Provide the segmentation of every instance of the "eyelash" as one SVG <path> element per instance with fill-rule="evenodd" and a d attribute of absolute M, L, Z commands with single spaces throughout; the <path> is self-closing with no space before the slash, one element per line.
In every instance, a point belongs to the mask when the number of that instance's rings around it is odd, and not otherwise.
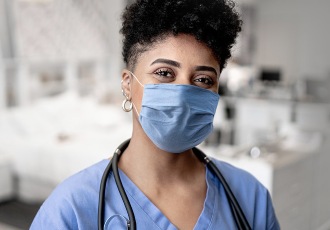
<path fill-rule="evenodd" d="M 210 86 L 211 86 L 215 83 L 214 82 L 211 78 L 205 77 L 201 77 L 196 79 L 193 81 L 198 82 L 202 82 L 207 85 Z"/>
<path fill-rule="evenodd" d="M 174 76 L 172 75 L 174 75 L 173 71 L 169 70 L 171 69 L 162 68 L 160 69 L 159 69 L 156 71 L 154 73 L 163 78 L 167 78 L 171 77 L 171 76 L 168 76 L 168 74 L 171 74 L 173 78 Z"/>
<path fill-rule="evenodd" d="M 171 69 L 165 68 L 160 68 L 154 72 L 159 78 L 168 80 L 173 78 L 173 79 L 175 78 L 175 74 L 174 73 Z M 193 82 L 202 83 L 210 87 L 214 85 L 214 81 L 211 77 L 207 77 L 203 76 L 205 77 L 200 77 L 196 79 L 193 79 Z M 169 75 L 171 76 L 168 76 Z"/>

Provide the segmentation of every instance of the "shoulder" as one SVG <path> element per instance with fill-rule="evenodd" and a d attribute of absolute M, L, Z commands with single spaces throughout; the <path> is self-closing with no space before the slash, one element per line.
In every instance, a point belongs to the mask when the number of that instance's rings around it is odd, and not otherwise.
<path fill-rule="evenodd" d="M 234 194 L 241 203 L 249 203 L 249 206 L 254 206 L 258 203 L 262 201 L 267 201 L 269 195 L 269 191 L 265 187 L 265 186 L 258 181 L 253 175 L 248 172 L 244 170 L 234 166 L 226 162 L 214 159 L 212 160 L 215 164 L 223 176 Z"/>
<path fill-rule="evenodd" d="M 104 171 L 106 167 L 109 162 L 108 160 L 103 160 L 86 168 L 82 170 L 71 176 L 58 185 L 48 199 L 55 197 L 60 197 L 58 198 L 64 197 L 73 199 L 80 198 L 93 194 L 98 191 L 100 182 Z"/>
<path fill-rule="evenodd" d="M 254 230 L 255 229 L 279 229 L 279 227 L 269 192 L 253 175 L 246 171 L 242 169 L 236 167 L 226 162 L 220 161 L 221 160 L 212 159 L 212 160 L 220 171 L 225 179 L 236 198 L 242 209 L 246 215 Z"/>
<path fill-rule="evenodd" d="M 35 218 L 31 226 L 31 229 L 78 229 L 81 224 L 81 221 L 93 221 L 97 219 L 96 216 L 93 218 L 89 218 L 97 214 L 97 205 L 100 182 L 104 171 L 109 161 L 107 160 L 103 160 L 71 176 L 58 185 L 42 205 Z M 84 223 L 85 227 L 93 223 Z"/>
<path fill-rule="evenodd" d="M 242 185 L 246 185 L 243 187 L 247 188 L 252 189 L 259 189 L 266 190 L 266 189 L 253 175 L 246 171 L 240 168 L 234 166 L 226 162 L 212 158 L 212 160 L 223 175 L 226 180 L 231 186 L 241 188 Z"/>

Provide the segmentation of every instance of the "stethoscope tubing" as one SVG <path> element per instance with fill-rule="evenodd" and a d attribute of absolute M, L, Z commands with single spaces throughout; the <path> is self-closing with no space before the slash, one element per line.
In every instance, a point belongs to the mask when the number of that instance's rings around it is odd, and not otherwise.
<path fill-rule="evenodd" d="M 121 196 L 123 198 L 123 196 L 126 197 L 123 201 L 125 205 L 125 207 L 129 216 L 129 221 L 128 228 L 131 230 L 135 230 L 136 228 L 136 223 L 134 213 L 130 204 L 128 201 L 126 193 L 122 185 L 118 171 L 118 169 L 116 166 L 116 170 L 113 170 L 113 165 L 119 166 L 118 165 L 118 161 L 122 152 L 122 151 L 126 149 L 130 141 L 130 138 L 119 145 L 114 154 L 112 158 L 104 171 L 103 175 L 101 179 L 99 194 L 98 211 L 98 230 L 102 230 L 104 229 L 103 222 L 104 224 L 105 198 L 106 184 L 108 176 L 112 169 L 112 171 L 117 171 L 117 177 L 115 177 L 115 181 Z M 118 187 L 118 180 L 119 179 L 120 184 Z M 130 216 L 131 212 L 133 214 Z M 126 204 L 125 201 L 128 202 Z M 115 176 L 115 172 L 114 175 Z"/>
<path fill-rule="evenodd" d="M 136 230 L 136 222 L 134 213 L 125 191 L 122 184 L 118 170 L 118 162 L 122 153 L 127 147 L 131 139 L 128 139 L 119 146 L 116 150 L 110 162 L 106 168 L 104 172 L 101 180 L 99 197 L 98 210 L 98 229 L 103 230 L 105 202 L 105 194 L 106 184 L 107 178 L 112 169 L 114 175 L 115 181 L 119 192 L 121 196 L 130 220 L 126 223 L 129 230 Z M 203 152 L 196 148 L 193 148 L 193 151 L 200 161 L 204 162 L 209 169 L 219 180 L 223 186 L 228 200 L 229 200 L 231 211 L 234 217 L 235 222 L 239 230 L 252 230 L 240 206 L 230 188 L 227 182 L 217 167 Z"/>
<path fill-rule="evenodd" d="M 213 161 L 210 161 L 206 164 L 208 165 L 210 170 L 217 176 L 224 187 L 224 189 L 226 193 L 227 198 L 230 202 L 230 204 L 231 210 L 234 216 L 235 221 L 238 228 L 239 229 L 245 229 L 249 230 L 251 229 L 247 220 L 240 206 L 237 201 L 228 184 L 225 179 L 216 166 Z"/>
<path fill-rule="evenodd" d="M 117 183 L 117 187 L 124 203 L 125 205 L 125 207 L 129 217 L 129 220 L 127 224 L 128 230 L 135 230 L 136 228 L 136 222 L 134 213 L 123 186 L 121 181 L 118 169 L 118 162 L 120 157 L 119 153 L 115 154 L 114 153 L 112 164 L 113 172 L 115 180 Z"/>

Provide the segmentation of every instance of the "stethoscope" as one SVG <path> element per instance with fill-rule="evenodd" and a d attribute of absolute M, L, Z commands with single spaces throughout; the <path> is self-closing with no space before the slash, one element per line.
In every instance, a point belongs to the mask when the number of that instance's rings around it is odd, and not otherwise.
<path fill-rule="evenodd" d="M 129 144 L 130 138 L 124 142 L 116 149 L 112 158 L 106 168 L 104 172 L 101 180 L 99 196 L 98 213 L 98 230 L 104 230 L 104 213 L 105 203 L 104 199 L 105 195 L 106 183 L 108 176 L 112 170 L 116 184 L 128 214 L 128 219 L 125 218 L 127 222 L 127 230 L 136 230 L 136 222 L 133 210 L 130 203 L 126 193 L 124 189 L 119 175 L 118 166 L 118 162 L 122 154 L 125 150 Z M 213 162 L 200 150 L 196 148 L 193 148 L 193 151 L 197 158 L 206 165 L 209 169 L 220 181 L 224 188 L 227 198 L 230 203 L 230 208 L 238 229 L 241 230 L 247 230 L 251 229 L 247 220 L 242 210 L 235 197 L 222 174 Z"/>

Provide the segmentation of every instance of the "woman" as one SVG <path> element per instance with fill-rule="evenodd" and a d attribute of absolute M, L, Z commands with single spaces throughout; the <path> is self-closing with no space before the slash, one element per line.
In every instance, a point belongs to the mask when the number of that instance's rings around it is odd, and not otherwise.
<path fill-rule="evenodd" d="M 130 142 L 124 151 L 118 164 L 120 177 L 134 212 L 138 229 L 236 229 L 236 223 L 222 183 L 218 179 L 195 155 L 193 148 L 202 142 L 212 130 L 212 121 L 219 98 L 217 91 L 220 74 L 231 55 L 230 51 L 241 28 L 241 22 L 232 2 L 220 0 L 138 0 L 125 10 L 123 17 L 123 26 L 121 31 L 124 36 L 123 45 L 123 56 L 127 67 L 122 73 L 122 88 L 125 99 L 123 103 L 124 112 L 132 111 L 133 123 L 133 130 Z M 32 224 L 31 229 L 97 229 L 99 189 L 101 178 L 109 160 L 104 160 L 71 177 L 58 186 L 48 199 L 44 202 Z M 252 229 L 279 229 L 268 191 L 251 175 L 226 163 L 214 160 L 217 167 L 225 177 Z M 109 229 L 126 229 L 127 213 L 112 174 L 107 177 L 104 206 L 104 228 Z"/>

